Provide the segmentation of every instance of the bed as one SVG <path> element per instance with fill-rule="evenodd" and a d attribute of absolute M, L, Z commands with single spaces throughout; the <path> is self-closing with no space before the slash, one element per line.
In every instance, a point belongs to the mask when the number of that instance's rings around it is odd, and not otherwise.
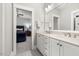
<path fill-rule="evenodd" d="M 26 41 L 26 32 L 24 30 L 24 26 L 19 25 L 15 28 L 17 28 L 17 33 L 16 31 L 17 37 L 16 35 L 17 40 L 15 41 L 18 43 Z"/>

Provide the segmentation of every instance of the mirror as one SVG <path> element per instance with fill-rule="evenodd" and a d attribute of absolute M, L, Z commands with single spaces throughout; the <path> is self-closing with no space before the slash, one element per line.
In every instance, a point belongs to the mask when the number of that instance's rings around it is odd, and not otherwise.
<path fill-rule="evenodd" d="M 74 31 L 79 31 L 79 3 L 48 3 L 50 4 L 45 4 L 44 9 L 45 7 L 45 31 L 47 31 L 52 30 L 50 31 L 55 30 L 66 30 L 71 31 L 69 30 Z"/>

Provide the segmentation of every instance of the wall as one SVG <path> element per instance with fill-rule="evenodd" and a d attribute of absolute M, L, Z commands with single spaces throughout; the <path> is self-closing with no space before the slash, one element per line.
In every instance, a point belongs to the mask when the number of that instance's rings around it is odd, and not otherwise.
<path fill-rule="evenodd" d="M 3 55 L 4 54 L 4 55 L 10 55 L 12 50 L 12 5 L 9 3 L 8 4 L 7 3 L 5 4 L 5 3 L 3 3 L 2 4 L 0 3 L 0 55 Z M 4 39 L 4 44 L 3 44 L 3 39 Z M 3 33 L 4 30 L 4 33 Z M 3 49 L 4 46 L 4 49 Z M 5 28 L 3 29 L 3 28 Z M 3 46 L 3 45 L 5 45 Z M 4 10 L 3 10 L 4 9 Z M 3 21 L 4 20 L 4 21 Z M 4 36 L 4 37 L 3 36 Z M 3 51 L 4 51 L 4 52 Z"/>
<path fill-rule="evenodd" d="M 25 26 L 25 30 L 27 30 L 27 27 L 31 25 L 32 23 L 31 24 L 32 20 L 31 19 L 19 18 L 17 18 L 17 25 L 24 25 Z"/>
<path fill-rule="evenodd" d="M 4 2 L 4 12 L 3 10 L 4 14 L 4 19 L 5 17 L 4 22 L 4 28 L 5 26 L 4 33 L 4 39 L 5 37 L 4 42 L 5 40 L 4 45 L 5 46 L 4 49 L 5 47 L 4 51 L 5 55 L 10 55 L 12 51 L 12 4 L 11 3 L 7 3 L 5 4 Z"/>
<path fill-rule="evenodd" d="M 16 22 L 17 20 L 17 25 L 21 25 L 25 26 L 24 30 L 27 30 L 29 27 L 30 26 L 32 25 L 32 12 L 28 10 L 18 9 L 17 10 L 17 18 Z M 24 16 L 19 15 L 22 14 Z"/>
<path fill-rule="evenodd" d="M 17 25 L 20 25 L 31 24 L 32 20 L 30 19 L 18 18 L 17 19 Z"/>

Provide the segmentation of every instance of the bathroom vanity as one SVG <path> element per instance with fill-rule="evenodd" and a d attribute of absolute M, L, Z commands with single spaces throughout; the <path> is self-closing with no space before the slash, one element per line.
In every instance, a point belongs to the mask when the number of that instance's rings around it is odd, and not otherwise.
<path fill-rule="evenodd" d="M 45 56 L 79 56 L 79 39 L 71 38 L 70 38 L 63 36 L 54 34 L 42 33 L 37 33 L 37 49 Z"/>
<path fill-rule="evenodd" d="M 42 31 L 40 30 L 42 25 L 38 24 L 40 25 L 39 29 L 40 28 L 38 32 L 37 33 L 37 49 L 45 56 L 79 56 L 79 3 L 72 3 L 74 4 L 70 3 L 52 3 L 48 4 L 45 4 L 44 17 L 44 30 Z"/>

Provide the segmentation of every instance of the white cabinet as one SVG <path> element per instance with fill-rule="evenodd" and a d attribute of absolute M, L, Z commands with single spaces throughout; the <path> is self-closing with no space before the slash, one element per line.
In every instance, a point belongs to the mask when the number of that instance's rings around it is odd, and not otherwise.
<path fill-rule="evenodd" d="M 49 41 L 49 37 L 39 34 L 37 34 L 37 47 L 42 54 L 46 56 L 49 55 L 49 47 L 50 49 L 49 44 L 50 44 Z"/>
<path fill-rule="evenodd" d="M 42 54 L 46 56 L 58 56 L 59 54 L 59 41 L 46 36 L 39 34 L 37 34 L 37 47 Z"/>
<path fill-rule="evenodd" d="M 60 45 L 59 47 L 59 41 L 54 39 L 50 38 L 50 56 L 59 56 L 59 52 L 60 48 L 59 50 Z"/>
<path fill-rule="evenodd" d="M 40 39 L 40 35 L 38 33 L 37 38 L 37 48 L 40 49 L 40 42 L 41 44 Z"/>
<path fill-rule="evenodd" d="M 60 41 L 57 39 L 48 37 L 41 34 L 38 34 L 37 37 L 37 47 L 41 53 L 45 56 L 79 56 L 79 46 L 74 45 L 66 42 Z"/>
<path fill-rule="evenodd" d="M 78 46 L 68 43 L 60 41 L 59 46 L 60 46 L 59 49 L 59 55 L 62 56 L 79 56 L 79 46 Z"/>
<path fill-rule="evenodd" d="M 51 38 L 50 41 L 51 41 L 50 45 L 51 43 L 50 48 L 50 50 L 51 54 L 49 55 L 54 56 L 79 56 L 79 47 L 72 44 L 67 43 L 65 42 L 59 41 L 55 39 Z"/>
<path fill-rule="evenodd" d="M 62 49 L 63 47 L 63 56 L 79 56 L 79 47 L 68 43 L 63 42 L 62 45 L 63 45 Z"/>
<path fill-rule="evenodd" d="M 52 51 L 51 49 L 52 54 L 50 55 L 55 56 L 59 56 L 57 55 L 62 56 L 79 56 L 79 47 L 75 45 L 64 42 L 60 41 L 58 41 L 59 43 L 55 43 L 58 42 L 56 41 L 58 40 L 54 41 L 56 39 L 52 39 L 51 43 L 52 41 L 52 46 L 51 44 L 52 48 L 51 47 Z M 57 45 L 58 45 L 58 46 L 57 47 Z"/>

